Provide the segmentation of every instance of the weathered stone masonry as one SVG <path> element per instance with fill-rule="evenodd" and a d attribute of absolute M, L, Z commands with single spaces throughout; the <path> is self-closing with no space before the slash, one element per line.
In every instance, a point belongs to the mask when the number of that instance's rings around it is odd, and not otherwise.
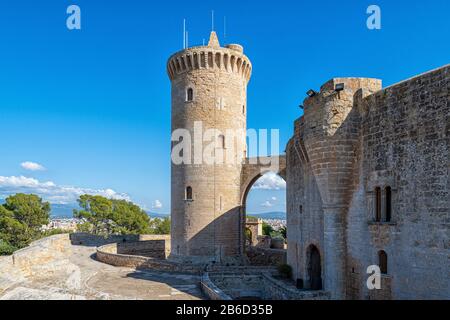
<path fill-rule="evenodd" d="M 171 201 L 172 231 L 172 243 L 171 260 L 198 263 L 216 262 L 226 264 L 240 263 L 244 252 L 245 238 L 245 199 L 251 184 L 265 172 L 263 168 L 267 162 L 248 159 L 246 154 L 247 84 L 251 76 L 252 66 L 250 60 L 246 57 L 242 46 L 234 44 L 221 47 L 215 32 L 212 32 L 208 45 L 189 48 L 174 54 L 168 61 L 167 70 L 172 86 L 172 133 L 182 129 L 189 131 L 192 139 L 192 150 L 183 151 L 183 157 L 191 156 L 191 163 L 172 163 L 171 177 L 172 181 Z M 224 163 L 209 163 L 202 158 L 202 151 L 209 147 L 211 141 L 201 141 L 198 135 L 199 123 L 203 132 L 210 129 L 218 130 L 214 138 L 214 154 L 224 154 Z M 231 130 L 236 136 L 231 141 L 226 134 Z M 234 150 L 234 158 L 228 159 L 228 150 Z M 282 170 L 285 166 L 282 158 L 279 168 Z"/>
<path fill-rule="evenodd" d="M 450 109 L 449 104 L 450 66 L 439 69 L 381 90 L 381 80 L 372 79 L 338 78 L 327 82 L 316 95 L 307 99 L 304 104 L 304 116 L 295 122 L 295 133 L 287 148 L 288 263 L 294 267 L 294 277 L 304 280 L 306 288 L 312 283 L 314 270 L 319 270 L 324 289 L 331 292 L 333 298 L 372 299 L 450 298 L 449 205 L 449 151 Z M 368 265 L 379 265 L 383 253 L 387 258 L 387 269 L 382 279 L 382 290 L 369 291 L 366 286 Z M 311 248 L 316 248 L 320 254 L 320 264 L 311 263 Z M 336 85 L 342 83 L 346 88 L 342 91 L 335 91 Z"/>
<path fill-rule="evenodd" d="M 285 157 L 280 157 L 277 171 L 287 182 L 288 262 L 293 268 L 294 278 L 307 289 L 326 290 L 335 299 L 450 298 L 449 187 L 449 65 L 382 90 L 381 80 L 364 78 L 335 78 L 324 84 L 319 92 L 304 101 L 304 116 L 295 122 L 295 134 L 288 144 Z M 249 188 L 261 175 L 270 170 L 246 158 L 245 140 L 236 139 L 232 147 L 238 150 L 236 164 L 172 164 L 172 245 L 169 259 L 195 263 L 238 263 L 244 252 L 245 202 Z M 207 46 L 189 48 L 175 54 L 169 59 L 167 70 L 172 83 L 172 131 L 187 128 L 195 139 L 195 122 L 201 121 L 204 129 L 246 131 L 246 89 L 253 68 L 240 45 L 220 46 L 214 31 Z M 383 273 L 381 290 L 369 291 L 366 286 L 367 266 L 378 265 Z M 215 151 L 230 148 L 230 141 L 219 135 Z M 195 158 L 194 146 L 190 155 Z"/>

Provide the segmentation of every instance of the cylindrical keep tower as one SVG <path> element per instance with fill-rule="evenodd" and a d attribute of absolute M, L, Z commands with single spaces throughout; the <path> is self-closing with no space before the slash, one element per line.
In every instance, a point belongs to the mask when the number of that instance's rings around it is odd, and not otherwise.
<path fill-rule="evenodd" d="M 191 146 L 178 153 L 183 156 L 184 161 L 180 165 L 172 161 L 171 178 L 171 259 L 193 263 L 228 262 L 240 255 L 242 234 L 240 202 L 240 184 L 242 164 L 246 156 L 245 138 L 246 122 L 246 91 L 252 68 L 249 59 L 244 55 L 242 45 L 230 45 L 221 48 L 216 33 L 212 32 L 208 45 L 189 48 L 175 54 L 169 58 L 167 69 L 172 85 L 172 133 L 179 132 L 181 128 L 190 133 L 190 138 L 172 139 L 172 147 L 179 146 L 181 140 L 185 147 L 190 142 Z M 234 154 L 234 158 L 229 155 Z"/>

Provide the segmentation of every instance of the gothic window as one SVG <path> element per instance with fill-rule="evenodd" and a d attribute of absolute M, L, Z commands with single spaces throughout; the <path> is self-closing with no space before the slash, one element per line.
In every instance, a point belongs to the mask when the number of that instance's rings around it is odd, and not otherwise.
<path fill-rule="evenodd" d="M 392 218 L 392 188 L 389 186 L 385 188 L 385 220 L 386 222 L 390 222 Z"/>
<path fill-rule="evenodd" d="M 379 266 L 382 274 L 387 274 L 388 272 L 388 259 L 387 255 L 385 251 L 381 250 L 378 254 L 379 262 Z"/>
<path fill-rule="evenodd" d="M 381 222 L 381 209 L 382 211 L 381 204 L 381 189 L 382 188 L 379 187 L 375 188 L 375 221 L 377 222 Z"/>
<path fill-rule="evenodd" d="M 244 116 L 246 112 L 245 113 L 246 109 L 245 111 L 245 105 L 242 106 L 242 112 Z"/>
<path fill-rule="evenodd" d="M 192 88 L 188 88 L 186 92 L 186 101 L 188 102 L 192 102 L 194 98 L 194 93 Z"/>
<path fill-rule="evenodd" d="M 192 187 L 188 186 L 186 189 L 186 193 L 185 196 L 186 200 L 191 201 L 193 200 L 193 194 Z"/>

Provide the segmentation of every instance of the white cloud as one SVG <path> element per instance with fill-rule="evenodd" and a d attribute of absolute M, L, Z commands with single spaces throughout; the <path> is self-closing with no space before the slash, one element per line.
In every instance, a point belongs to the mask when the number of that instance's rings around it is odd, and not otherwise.
<path fill-rule="evenodd" d="M 152 209 L 161 209 L 163 207 L 162 203 L 158 200 L 155 200 L 152 204 Z"/>
<path fill-rule="evenodd" d="M 36 194 L 43 198 L 44 200 L 54 204 L 64 204 L 75 203 L 79 196 L 84 194 L 99 195 L 107 198 L 114 199 L 131 201 L 130 197 L 124 193 L 118 193 L 111 189 L 95 189 L 56 185 L 55 183 L 50 181 L 46 182 L 41 182 L 36 179 L 22 176 L 18 177 L 12 176 L 8 177 L 0 176 L 0 198 L 5 198 L 10 195 L 18 193 Z"/>
<path fill-rule="evenodd" d="M 21 167 L 26 170 L 33 171 L 43 171 L 47 169 L 43 166 L 37 163 L 28 161 L 26 162 L 21 163 Z"/>
<path fill-rule="evenodd" d="M 271 200 L 273 201 L 277 201 L 277 198 L 276 197 L 272 197 Z"/>
<path fill-rule="evenodd" d="M 273 207 L 273 205 L 270 201 L 266 201 L 260 205 L 263 207 L 268 208 Z"/>
<path fill-rule="evenodd" d="M 253 187 L 254 189 L 267 190 L 281 190 L 286 189 L 286 183 L 281 177 L 276 174 L 272 172 L 270 172 L 261 177 L 254 185 Z"/>

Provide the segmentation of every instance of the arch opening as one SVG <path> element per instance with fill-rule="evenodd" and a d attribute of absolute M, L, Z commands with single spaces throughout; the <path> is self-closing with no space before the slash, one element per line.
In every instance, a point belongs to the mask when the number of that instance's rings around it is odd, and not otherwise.
<path fill-rule="evenodd" d="M 321 255 L 319 249 L 314 245 L 310 245 L 307 250 L 307 265 L 308 283 L 310 290 L 322 290 L 322 274 L 321 259 Z"/>
<path fill-rule="evenodd" d="M 264 173 L 259 173 L 250 180 L 248 184 L 244 187 L 241 209 L 243 225 L 242 231 L 244 235 L 243 250 L 248 246 L 257 246 L 259 242 L 265 240 L 260 236 L 268 236 L 273 239 L 282 240 L 285 248 L 286 238 L 286 184 L 284 180 L 281 176 L 274 172 L 269 171 Z M 248 237 L 245 237 L 246 229 L 249 225 L 253 226 L 252 241 L 246 241 Z M 256 223 L 259 227 L 254 227 Z"/>

